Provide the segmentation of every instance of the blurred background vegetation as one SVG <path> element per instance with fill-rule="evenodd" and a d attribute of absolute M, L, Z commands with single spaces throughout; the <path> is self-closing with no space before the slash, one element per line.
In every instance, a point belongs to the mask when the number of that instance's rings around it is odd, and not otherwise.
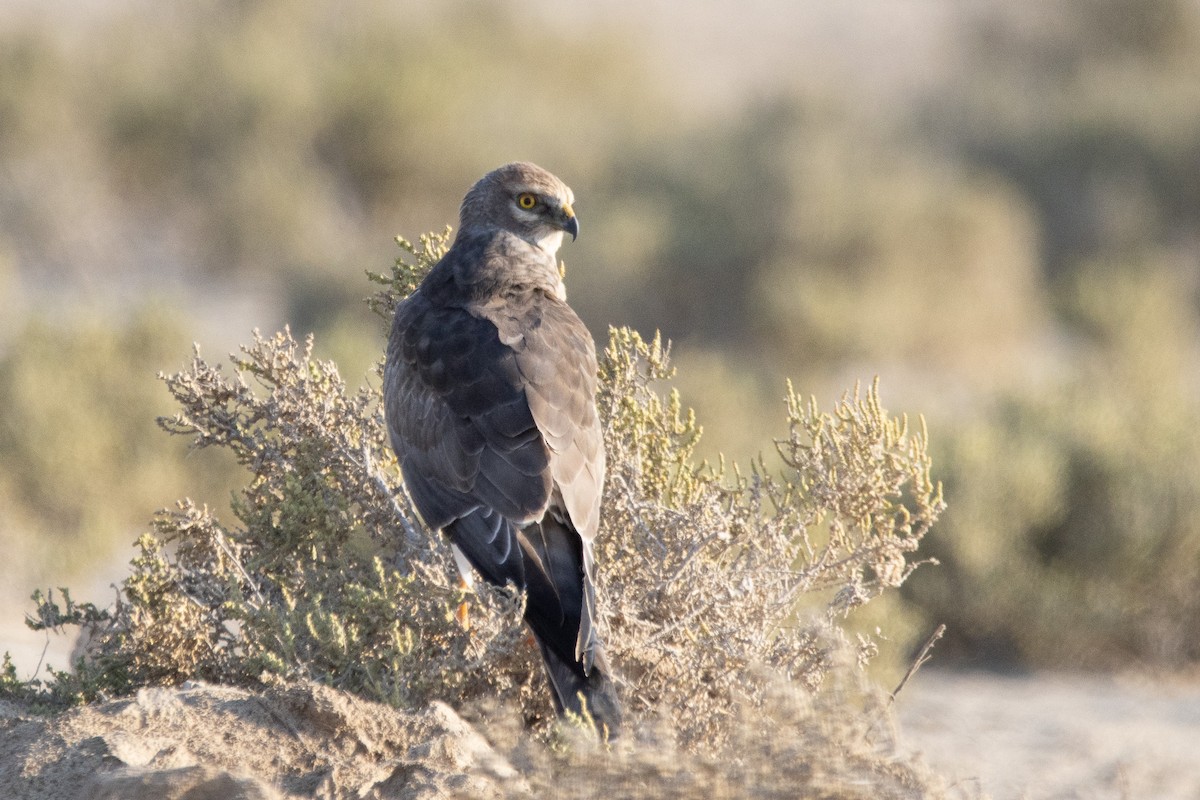
<path fill-rule="evenodd" d="M 939 659 L 989 666 L 1186 666 L 1200 660 L 1200 254 L 1200 1 L 1188 0 L 875 4 L 749 0 L 736 4 L 637 3 L 305 2 L 258 0 L 41 2 L 0 2 L 0 538 L 7 554 L 0 573 L 6 603 L 124 561 L 153 511 L 186 493 L 219 507 L 236 481 L 235 466 L 207 453 L 188 455 L 153 425 L 172 408 L 155 372 L 179 370 L 197 339 L 211 358 L 234 348 L 255 327 L 317 333 L 318 355 L 336 358 L 349 382 L 365 381 L 384 344 L 365 304 L 365 273 L 391 264 L 396 233 L 411 237 L 455 221 L 460 195 L 485 170 L 518 157 L 538 161 L 574 187 L 584 234 L 564 251 L 573 303 L 597 335 L 620 323 L 672 338 L 681 391 L 707 429 L 702 447 L 744 462 L 782 435 L 784 377 L 828 406 L 845 389 L 879 374 L 888 407 L 924 412 L 950 509 L 922 546 L 943 562 L 912 577 L 901 610 L 910 630 L 948 623 Z"/>

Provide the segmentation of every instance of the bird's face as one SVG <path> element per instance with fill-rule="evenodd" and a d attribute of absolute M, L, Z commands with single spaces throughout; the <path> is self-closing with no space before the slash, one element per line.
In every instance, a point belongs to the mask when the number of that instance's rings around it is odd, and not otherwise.
<path fill-rule="evenodd" d="M 486 175 L 470 190 L 464 200 L 461 213 L 461 226 L 463 230 L 484 225 L 502 228 L 515 234 L 554 256 L 561 245 L 564 233 L 570 233 L 573 239 L 578 235 L 579 227 L 572 205 L 574 198 L 572 191 L 559 179 L 545 170 L 530 163 L 519 162 L 501 167 Z"/>

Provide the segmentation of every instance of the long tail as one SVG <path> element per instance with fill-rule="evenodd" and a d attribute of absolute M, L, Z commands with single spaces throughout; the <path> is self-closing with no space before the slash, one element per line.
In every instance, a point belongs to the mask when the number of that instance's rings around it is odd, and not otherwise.
<path fill-rule="evenodd" d="M 581 663 L 573 661 L 567 663 L 558 654 L 538 639 L 557 711 L 561 715 L 568 712 L 592 721 L 601 737 L 609 740 L 617 738 L 621 728 L 622 712 L 615 686 L 609 675 L 608 666 L 601 649 L 597 653 L 591 669 L 585 676 Z"/>
<path fill-rule="evenodd" d="M 558 713 L 566 711 L 591 717 L 600 733 L 613 738 L 620 728 L 621 711 L 611 672 L 593 623 L 595 599 L 584 551 L 586 546 L 565 516 L 548 513 L 541 522 L 527 526 L 517 537 L 525 557 L 526 601 L 525 619 L 539 642 Z"/>

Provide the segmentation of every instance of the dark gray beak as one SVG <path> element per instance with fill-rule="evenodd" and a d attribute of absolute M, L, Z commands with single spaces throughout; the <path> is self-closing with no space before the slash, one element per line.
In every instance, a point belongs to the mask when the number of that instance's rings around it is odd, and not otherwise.
<path fill-rule="evenodd" d="M 579 230 L 579 224 L 572 206 L 568 203 L 564 203 L 561 209 L 563 220 L 561 224 L 563 230 L 571 235 L 573 241 L 577 238 Z"/>
<path fill-rule="evenodd" d="M 577 238 L 579 231 L 579 225 L 577 217 L 573 216 L 569 216 L 563 223 L 563 230 L 571 235 L 573 241 Z"/>

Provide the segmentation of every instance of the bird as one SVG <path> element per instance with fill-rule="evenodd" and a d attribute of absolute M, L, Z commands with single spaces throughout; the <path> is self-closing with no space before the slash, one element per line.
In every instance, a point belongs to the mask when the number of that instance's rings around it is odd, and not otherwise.
<path fill-rule="evenodd" d="M 525 593 L 524 619 L 540 649 L 556 712 L 590 719 L 602 736 L 616 737 L 623 712 L 597 625 L 594 544 L 599 529 L 606 462 L 596 400 L 598 373 L 595 344 L 586 326 L 568 304 L 557 253 L 567 233 L 575 240 L 580 230 L 572 190 L 555 175 L 529 162 L 513 162 L 488 172 L 469 189 L 461 203 L 458 228 L 451 246 L 411 294 L 398 303 L 388 341 L 384 375 L 384 410 L 389 437 L 413 504 L 427 526 L 447 536 L 465 583 L 472 584 L 474 571 L 496 587 L 512 586 Z"/>

